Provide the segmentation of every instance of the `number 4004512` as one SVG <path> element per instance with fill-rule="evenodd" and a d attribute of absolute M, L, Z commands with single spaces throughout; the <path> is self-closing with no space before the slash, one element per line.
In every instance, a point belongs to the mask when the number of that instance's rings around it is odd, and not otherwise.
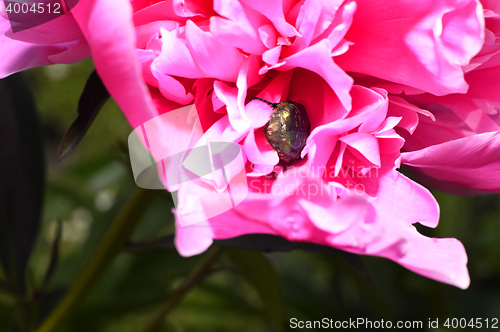
<path fill-rule="evenodd" d="M 6 8 L 6 12 L 11 13 L 15 13 L 17 14 L 22 13 L 29 14 L 27 13 L 38 14 L 44 14 L 42 13 L 51 14 L 63 14 L 63 9 L 60 3 L 36 3 L 32 4 L 15 2 L 9 2 Z"/>

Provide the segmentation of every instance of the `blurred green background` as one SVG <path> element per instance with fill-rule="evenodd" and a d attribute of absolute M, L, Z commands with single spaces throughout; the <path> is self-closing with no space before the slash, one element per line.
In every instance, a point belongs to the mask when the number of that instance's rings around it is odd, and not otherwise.
<path fill-rule="evenodd" d="M 359 317 L 375 320 L 422 320 L 426 327 L 428 319 L 465 318 L 500 318 L 500 196 L 460 197 L 433 191 L 441 207 L 441 221 L 437 229 L 418 228 L 423 234 L 436 237 L 454 237 L 463 242 L 468 254 L 471 285 L 466 291 L 419 276 L 388 260 L 374 257 L 362 257 L 372 279 L 366 281 L 335 255 L 300 252 L 266 254 L 277 274 L 284 313 L 284 331 L 290 330 L 289 321 L 294 317 L 300 320 L 320 320 L 325 317 L 337 320 L 355 319 Z M 92 62 L 88 60 L 72 65 L 57 65 L 34 69 L 25 73 L 34 94 L 43 128 L 47 181 L 41 229 L 28 267 L 29 294 L 39 294 L 49 264 L 58 222 L 62 222 L 59 263 L 51 280 L 44 289 L 38 317 L 44 317 L 57 302 L 75 279 L 115 215 L 135 187 L 128 162 L 127 138 L 132 130 L 114 101 L 108 100 L 83 140 L 73 153 L 60 163 L 56 163 L 56 152 L 64 132 L 75 119 L 78 99 L 93 68 Z M 126 250 L 120 254 L 86 298 L 62 331 L 80 332 L 125 332 L 140 331 L 165 300 L 168 293 L 179 284 L 201 257 L 182 258 L 172 248 L 141 250 Z M 167 317 L 162 331 L 277 331 L 265 309 L 265 303 L 256 288 L 243 277 L 228 254 L 224 253 L 216 265 L 218 269 L 197 285 Z M 173 232 L 172 204 L 168 195 L 157 195 L 132 236 L 134 241 L 149 241 Z M 14 298 L 0 287 L 0 331 L 13 331 L 20 318 Z M 468 327 L 462 330 L 481 330 Z"/>

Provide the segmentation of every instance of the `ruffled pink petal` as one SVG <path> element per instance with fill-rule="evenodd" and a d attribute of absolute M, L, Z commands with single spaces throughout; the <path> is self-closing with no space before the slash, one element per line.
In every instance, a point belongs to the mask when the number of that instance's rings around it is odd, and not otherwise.
<path fill-rule="evenodd" d="M 27 43 L 38 44 L 43 44 L 47 45 L 65 43 L 79 40 L 84 38 L 75 20 L 71 14 L 64 14 L 48 22 L 29 29 L 13 33 L 11 28 L 5 32 L 5 36 L 9 38 Z"/>
<path fill-rule="evenodd" d="M 323 6 L 323 1 L 317 0 L 306 0 L 301 7 L 296 21 L 296 25 L 301 35 L 295 41 L 293 45 L 290 50 L 290 52 L 295 53 L 300 51 L 309 46 L 314 37 L 314 33 L 316 29 L 316 25 L 319 23 L 319 19 L 322 12 Z"/>
<path fill-rule="evenodd" d="M 158 86 L 160 91 L 165 98 L 179 104 L 184 105 L 191 103 L 194 99 L 194 96 L 189 92 L 187 92 L 185 87 L 176 79 L 169 75 L 164 74 L 153 69 L 151 72 L 158 82 Z"/>
<path fill-rule="evenodd" d="M 349 112 L 343 107 L 335 93 L 326 82 L 313 72 L 299 68 L 293 70 L 293 77 L 290 83 L 290 90 L 288 94 L 288 99 L 302 104 L 308 112 L 310 122 L 313 129 L 317 127 L 345 117 Z"/>
<path fill-rule="evenodd" d="M 286 64 L 277 69 L 281 71 L 287 71 L 298 67 L 306 69 L 316 73 L 326 81 L 337 95 L 340 101 L 346 110 L 351 110 L 351 97 L 349 93 L 351 89 L 353 82 L 352 78 L 349 76 L 336 65 L 331 56 L 332 44 L 326 39 L 319 42 L 314 45 L 284 59 Z"/>
<path fill-rule="evenodd" d="M 339 55 L 344 53 L 350 45 L 343 42 L 343 39 L 351 25 L 357 7 L 356 2 L 353 1 L 347 2 L 337 11 L 339 2 L 329 2 L 329 6 L 333 6 L 326 11 L 324 6 L 321 16 L 334 14 L 333 20 L 329 24 L 328 28 L 324 29 L 330 21 L 329 19 L 321 24 L 319 22 L 316 28 L 315 36 L 313 42 L 314 43 L 323 38 L 327 37 L 332 45 L 336 45 L 335 48 L 340 47 L 348 47 L 343 51 L 338 51 Z"/>
<path fill-rule="evenodd" d="M 392 129 L 387 131 L 373 135 L 378 139 L 379 149 L 381 155 L 388 154 L 399 153 L 405 142 L 405 140 L 395 132 L 396 131 Z"/>
<path fill-rule="evenodd" d="M 260 55 L 267 49 L 260 39 L 259 28 L 260 27 L 269 23 L 266 17 L 253 9 L 237 0 L 214 0 L 214 9 L 221 17 L 215 16 L 210 18 L 210 30 L 216 37 L 219 42 L 241 49 L 247 53 Z"/>
<path fill-rule="evenodd" d="M 262 42 L 266 47 L 270 49 L 274 48 L 277 44 L 277 33 L 275 27 L 271 24 L 266 24 L 258 28 L 259 35 Z"/>
<path fill-rule="evenodd" d="M 213 8 L 213 1 L 209 0 L 174 0 L 172 1 L 175 13 L 179 16 L 183 17 L 187 17 L 198 16 L 205 18 L 215 15 Z M 166 1 L 169 2 L 169 0 Z"/>
<path fill-rule="evenodd" d="M 390 130 L 391 130 L 398 125 L 402 118 L 403 117 L 396 117 L 388 116 L 380 126 L 380 127 L 375 130 L 374 133 L 375 134 L 381 134 Z"/>
<path fill-rule="evenodd" d="M 48 61 L 52 64 L 68 64 L 78 62 L 90 56 L 90 47 L 85 39 L 81 39 L 75 43 L 63 52 L 50 55 L 47 56 Z"/>
<path fill-rule="evenodd" d="M 202 78 L 207 76 L 199 65 L 198 65 L 185 42 L 179 37 L 179 30 L 168 31 L 164 29 L 161 29 L 161 40 L 163 43 L 161 52 L 152 64 L 152 70 L 158 71 L 168 75 L 189 78 Z"/>
<path fill-rule="evenodd" d="M 287 72 L 280 73 L 273 78 L 265 88 L 263 88 L 257 96 L 273 103 L 277 103 L 286 99 L 288 92 L 291 79 L 293 75 L 293 72 L 289 71 Z M 253 128 L 259 128 L 264 126 L 268 122 L 270 117 L 274 110 L 271 106 L 259 100 L 253 99 L 245 107 L 246 113 L 251 122 Z"/>
<path fill-rule="evenodd" d="M 373 223 L 384 226 L 384 238 L 368 246 L 366 252 L 392 259 L 410 270 L 431 278 L 463 288 L 467 288 L 470 282 L 466 266 L 467 258 L 463 245 L 457 239 L 432 239 L 419 234 L 412 225 L 417 222 L 428 227 L 436 227 L 438 223 L 439 209 L 436 201 L 427 189 L 413 182 L 395 170 L 380 178 L 379 193 L 376 200 L 372 203 L 374 208 Z"/>
<path fill-rule="evenodd" d="M 403 99 L 399 97 L 394 96 L 390 96 L 389 100 L 388 115 L 397 117 L 401 117 L 401 121 L 399 123 L 399 127 L 401 127 L 408 131 L 412 135 L 417 127 L 418 123 L 418 115 L 417 111 L 418 107 L 409 103 Z"/>
<path fill-rule="evenodd" d="M 263 53 L 262 58 L 263 61 L 267 64 L 271 66 L 273 66 L 277 64 L 280 59 L 282 45 L 277 45 L 279 46 L 274 47 L 267 51 Z"/>
<path fill-rule="evenodd" d="M 336 62 L 345 70 L 369 75 L 421 89 L 437 95 L 457 92 L 462 93 L 467 92 L 467 85 L 464 80 L 461 66 L 466 65 L 481 48 L 483 41 L 484 21 L 480 4 L 473 0 L 462 1 L 448 0 L 439 1 L 427 0 L 395 1 L 375 3 L 368 0 L 356 1 L 358 6 L 353 23 L 345 38 L 355 44 L 346 53 L 336 58 Z M 460 28 L 460 34 L 455 30 Z"/>
<path fill-rule="evenodd" d="M 499 132 L 493 132 L 470 136 L 436 145 L 420 150 L 402 154 L 402 163 L 418 168 L 424 173 L 435 178 L 453 183 L 458 185 L 480 190 L 500 192 L 500 159 L 498 158 L 500 151 L 500 136 Z"/>
<path fill-rule="evenodd" d="M 279 163 L 279 158 L 277 153 L 270 145 L 267 141 L 267 139 L 262 131 L 250 131 L 245 139 L 244 146 L 245 155 L 247 156 L 248 160 L 254 164 L 269 165 L 275 165 Z"/>
<path fill-rule="evenodd" d="M 251 123 L 245 113 L 245 110 L 238 107 L 238 89 L 230 86 L 224 83 L 219 81 L 214 81 L 214 91 L 220 101 L 222 101 L 226 106 L 227 111 L 230 123 L 235 130 L 242 132 L 250 128 Z"/>
<path fill-rule="evenodd" d="M 336 234 L 344 231 L 354 224 L 359 222 L 364 219 L 366 213 L 368 208 L 368 203 L 363 197 L 356 195 L 350 195 L 338 200 L 338 202 L 324 206 L 320 204 L 316 204 L 312 201 L 303 199 L 299 201 L 300 206 L 304 209 L 312 223 L 321 230 L 334 234 Z M 308 189 L 310 192 L 316 189 L 316 187 L 309 187 Z M 321 195 L 321 189 L 318 189 L 316 195 Z"/>
<path fill-rule="evenodd" d="M 388 106 L 388 100 L 387 93 L 385 90 L 374 88 L 370 89 L 360 86 L 356 86 L 351 91 L 351 95 L 353 99 L 353 111 L 349 115 L 349 119 L 361 118 L 363 121 L 358 131 L 369 133 L 375 131 L 383 122 L 386 118 Z"/>
<path fill-rule="evenodd" d="M 256 208 L 265 213 L 271 209 L 263 207 L 269 204 L 269 201 L 262 200 L 256 197 L 250 197 L 243 203 L 238 205 L 234 208 L 204 221 L 189 225 L 181 226 L 179 219 L 179 212 L 176 213 L 176 229 L 175 244 L 177 249 L 182 256 L 190 256 L 202 253 L 213 243 L 213 239 L 226 239 L 248 234 L 267 234 L 278 235 L 278 233 L 266 223 L 259 220 L 264 214 L 254 214 L 257 218 L 250 218 L 240 213 L 249 209 L 255 211 Z"/>
<path fill-rule="evenodd" d="M 214 78 L 230 82 L 236 82 L 240 68 L 246 57 L 234 47 L 221 44 L 212 33 L 203 31 L 191 21 L 186 22 L 186 45 L 194 59 L 199 66 L 203 70 L 207 77 Z M 177 65 L 181 66 L 183 65 L 180 61 Z M 174 49 L 174 52 L 178 51 Z"/>
<path fill-rule="evenodd" d="M 161 51 L 161 47 L 162 43 L 159 38 L 161 29 L 162 28 L 168 31 L 171 31 L 177 28 L 178 23 L 174 21 L 157 21 L 138 26 L 135 27 L 136 35 L 137 40 L 136 43 L 138 49 L 149 49 L 153 48 L 155 50 L 155 54 L 158 55 Z M 153 45 L 150 44 L 154 41 Z"/>
<path fill-rule="evenodd" d="M 67 42 L 55 44 L 35 44 L 9 38 L 5 35 L 10 29 L 10 22 L 0 15 L 0 59 L 0 78 L 5 77 L 17 72 L 36 67 L 58 63 L 71 63 L 80 61 L 90 56 L 89 46 L 84 39 L 78 39 Z M 34 30 L 33 34 L 38 34 L 38 28 L 43 29 L 42 25 L 34 28 L 22 31 L 24 37 L 28 39 L 30 31 Z M 68 39 L 66 37 L 79 35 L 71 31 L 59 40 Z M 50 38 L 46 36 L 41 40 L 48 42 Z M 55 36 L 52 39 L 58 40 Z M 49 35 L 54 33 L 48 33 Z"/>
<path fill-rule="evenodd" d="M 195 104 L 198 115 L 202 129 L 205 133 L 211 126 L 223 116 L 222 114 L 214 111 L 218 108 L 219 103 L 221 108 L 225 105 L 218 100 L 213 90 L 214 80 L 212 79 L 200 79 L 195 82 L 193 86 L 193 90 L 195 91 Z"/>
<path fill-rule="evenodd" d="M 373 135 L 365 133 L 355 133 L 339 138 L 339 140 L 343 142 L 353 149 L 358 152 L 371 163 L 374 165 L 379 166 L 381 165 L 379 147 L 378 140 Z"/>
<path fill-rule="evenodd" d="M 469 128 L 476 133 L 482 133 L 500 130 L 500 119 L 495 108 L 500 106 L 500 100 L 490 99 L 475 99 L 472 94 L 462 95 L 452 95 L 434 98 L 438 103 L 451 109 L 463 122 Z M 481 82 L 481 86 L 485 89 L 491 83 L 487 81 Z"/>
<path fill-rule="evenodd" d="M 488 68 L 480 67 L 466 74 L 466 79 L 470 87 L 467 96 L 477 99 L 482 99 L 490 102 L 496 104 L 497 108 L 500 104 L 500 97 L 498 92 L 500 87 L 500 83 L 497 78 L 500 74 L 500 53 L 491 59 L 498 62 L 496 65 Z"/>
<path fill-rule="evenodd" d="M 415 100 L 423 101 L 421 96 L 411 96 L 409 102 L 419 104 L 432 112 L 432 117 L 425 115 L 419 115 L 419 123 L 414 133 L 410 135 L 403 131 L 398 132 L 405 140 L 404 151 L 411 151 L 420 150 L 429 146 L 451 141 L 471 135 L 477 134 L 472 130 L 450 109 L 445 106 L 437 104 L 433 102 L 421 104 Z"/>
<path fill-rule="evenodd" d="M 176 230 L 174 242 L 177 250 L 181 256 L 187 257 L 199 254 L 208 249 L 213 244 L 213 233 L 210 225 L 207 221 L 201 222 L 191 225 L 181 226 L 177 217 L 176 218 Z"/>
<path fill-rule="evenodd" d="M 333 121 L 317 127 L 313 129 L 302 152 L 302 156 L 308 155 L 312 168 L 324 167 L 328 161 L 334 149 L 339 136 L 344 134 L 357 127 L 360 126 L 360 131 L 371 132 L 378 128 L 385 118 L 387 110 L 387 100 L 377 92 L 360 86 L 353 86 L 351 93 L 353 97 L 353 108 L 346 118 Z"/>
<path fill-rule="evenodd" d="M 149 3 L 145 4 L 145 6 L 137 10 L 134 10 L 134 25 L 138 26 L 150 23 L 156 21 L 173 21 L 181 23 L 185 23 L 189 17 L 198 16 L 196 15 L 204 16 L 207 12 L 211 12 L 204 6 L 202 7 L 197 5 L 201 3 L 200 1 L 196 4 L 192 1 L 176 1 L 171 0 L 167 1 L 161 1 L 153 4 Z M 137 0 L 133 1 L 137 3 Z"/>
<path fill-rule="evenodd" d="M 250 218 L 244 217 L 237 213 L 237 208 L 210 219 L 210 223 L 214 233 L 214 238 L 219 239 L 226 239 L 248 234 L 267 234 L 278 235 L 275 230 L 265 223 L 261 223 Z M 256 207 L 261 206 L 259 203 Z M 253 211 L 255 212 L 255 207 Z M 243 205 L 241 204 L 237 206 Z"/>
<path fill-rule="evenodd" d="M 287 37 L 291 37 L 299 35 L 295 28 L 285 20 L 283 9 L 283 0 L 243 0 L 242 2 L 259 12 L 270 20 L 273 24 L 276 29 L 282 36 Z"/>
<path fill-rule="evenodd" d="M 456 239 L 452 238 L 447 238 L 437 239 L 424 237 L 414 229 L 408 232 L 408 248 L 405 256 L 400 259 L 396 260 L 397 263 L 408 269 L 426 277 L 464 289 L 468 288 L 470 282 L 470 278 L 467 269 L 467 254 L 462 243 Z"/>
<path fill-rule="evenodd" d="M 264 76 L 259 75 L 257 71 L 260 65 L 259 57 L 255 55 L 249 55 L 243 62 L 239 70 L 238 77 L 236 82 L 236 86 L 238 89 L 237 101 L 238 109 L 240 113 L 244 113 L 246 99 L 247 97 L 248 87 L 257 84 Z"/>

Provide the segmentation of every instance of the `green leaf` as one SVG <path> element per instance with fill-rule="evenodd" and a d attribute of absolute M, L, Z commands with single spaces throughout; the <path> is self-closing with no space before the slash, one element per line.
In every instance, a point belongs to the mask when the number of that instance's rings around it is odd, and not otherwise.
<path fill-rule="evenodd" d="M 62 223 L 59 219 L 57 222 L 57 227 L 55 237 L 52 244 L 51 251 L 50 260 L 49 265 L 45 274 L 43 284 L 43 288 L 46 289 L 54 273 L 59 261 L 59 245 L 62 234 Z"/>
<path fill-rule="evenodd" d="M 0 225 L 0 260 L 10 281 L 18 292 L 24 292 L 25 288 L 26 268 L 39 228 L 44 188 L 44 159 L 41 136 L 41 130 L 34 101 L 29 88 L 21 74 L 16 74 L 0 81 L 0 161 Z"/>
<path fill-rule="evenodd" d="M 83 138 L 92 123 L 100 110 L 109 97 L 109 93 L 100 79 L 95 70 L 90 76 L 87 81 L 82 94 L 80 97 L 78 105 L 78 114 L 77 118 L 67 130 L 62 139 L 57 154 L 57 161 L 60 162 L 72 152 Z"/>
<path fill-rule="evenodd" d="M 243 277 L 256 289 L 262 300 L 266 311 L 278 331 L 283 331 L 283 308 L 282 299 L 280 293 L 280 285 L 277 273 L 273 267 L 264 255 L 255 251 L 249 251 L 230 247 L 229 252 L 231 257 L 238 266 Z"/>
<path fill-rule="evenodd" d="M 288 252 L 294 250 L 301 250 L 314 253 L 325 253 L 334 254 L 356 271 L 360 276 L 366 280 L 370 280 L 370 275 L 363 263 L 359 255 L 349 253 L 345 251 L 330 247 L 307 242 L 301 242 L 289 241 L 282 237 L 268 234 L 250 234 L 224 240 L 215 240 L 214 243 L 223 246 L 227 246 L 236 247 L 248 250 L 255 250 L 263 252 Z"/>
<path fill-rule="evenodd" d="M 316 244 L 307 242 L 301 242 L 289 241 L 283 237 L 267 234 L 248 234 L 237 237 L 223 240 L 214 240 L 214 244 L 230 247 L 234 247 L 249 250 L 259 251 L 268 253 L 277 252 L 289 252 L 295 250 L 301 250 L 313 253 L 321 253 L 334 254 L 358 273 L 364 280 L 370 280 L 370 275 L 359 255 L 354 254 L 331 247 Z M 128 243 L 126 248 L 132 251 L 136 251 L 149 250 L 163 248 L 175 248 L 174 241 L 174 235 L 172 234 L 150 242 L 142 243 Z"/>

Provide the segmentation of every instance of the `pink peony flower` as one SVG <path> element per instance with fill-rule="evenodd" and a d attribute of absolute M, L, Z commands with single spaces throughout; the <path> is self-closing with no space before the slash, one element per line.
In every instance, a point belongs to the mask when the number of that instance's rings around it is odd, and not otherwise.
<path fill-rule="evenodd" d="M 134 128 L 160 115 L 194 102 L 203 133 L 197 142 L 232 142 L 240 145 L 245 159 L 249 193 L 246 199 L 233 209 L 192 226 L 180 227 L 183 218 L 203 215 L 207 194 L 222 188 L 220 179 L 203 177 L 177 187 L 180 206 L 176 211 L 177 222 L 176 245 L 181 254 L 187 256 L 203 252 L 215 240 L 256 233 L 280 235 L 292 241 L 304 241 L 331 246 L 354 253 L 386 257 L 422 275 L 463 288 L 469 285 L 466 253 L 461 243 L 454 239 L 432 239 L 417 233 L 414 223 L 436 228 L 439 217 L 439 206 L 429 191 L 397 171 L 402 162 L 417 169 L 433 181 L 443 181 L 457 187 L 485 191 L 499 191 L 500 165 L 495 157 L 499 150 L 496 83 L 492 83 L 497 67 L 498 5 L 493 1 L 468 0 L 383 1 L 357 0 L 247 1 L 243 0 L 185 1 L 135 1 L 83 0 L 67 15 L 18 35 L 9 32 L 5 14 L 0 17 L 1 41 L 0 56 L 6 61 L 0 65 L 1 76 L 44 64 L 77 61 L 91 54 L 98 73 Z M 290 164 L 281 163 L 278 154 L 268 143 L 263 129 L 273 112 L 272 106 L 252 97 L 260 97 L 272 103 L 288 100 L 304 105 L 310 119 L 311 131 L 301 155 L 303 159 Z M 191 134 L 165 123 L 163 147 L 173 147 Z"/>

